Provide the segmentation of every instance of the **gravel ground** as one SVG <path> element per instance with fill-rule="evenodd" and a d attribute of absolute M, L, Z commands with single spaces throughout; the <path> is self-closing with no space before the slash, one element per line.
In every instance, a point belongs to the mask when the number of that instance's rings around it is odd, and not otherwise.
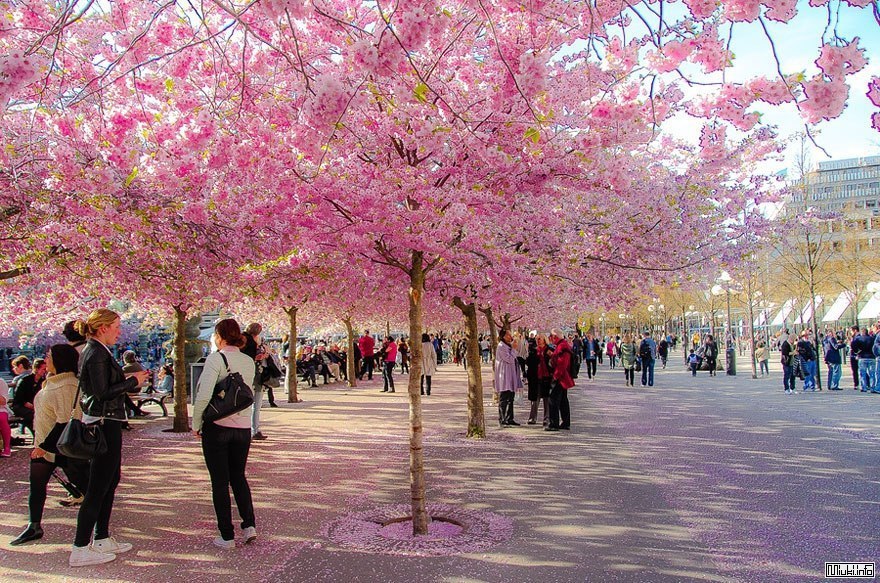
<path fill-rule="evenodd" d="M 453 521 L 434 523 L 429 537 L 415 540 L 391 520 L 404 517 L 410 500 L 408 465 L 408 402 L 399 376 L 397 394 L 379 393 L 381 378 L 352 389 L 335 384 L 302 391 L 305 402 L 262 411 L 266 441 L 253 443 L 248 469 L 257 514 L 258 542 L 223 552 L 210 544 L 216 534 L 208 480 L 197 441 L 190 436 L 164 433 L 171 421 L 159 417 L 137 422 L 125 439 L 123 475 L 111 523 L 113 536 L 135 544 L 135 549 L 107 565 L 74 570 L 67 565 L 76 512 L 56 505 L 62 489 L 52 483 L 44 521 L 45 537 L 37 543 L 13 548 L 7 544 L 26 523 L 27 449 L 18 448 L 11 459 L 0 460 L 0 581 L 248 581 L 444 582 L 579 581 L 717 581 L 794 582 L 823 580 L 824 561 L 877 561 L 880 547 L 880 397 L 852 391 L 783 395 L 778 370 L 768 379 L 700 375 L 694 380 L 675 357 L 652 388 L 625 388 L 622 373 L 601 367 L 597 379 L 580 378 L 571 393 L 572 432 L 547 433 L 525 423 L 527 403 L 517 405 L 518 428 L 498 429 L 491 401 L 486 402 L 488 437 L 481 441 L 466 440 L 465 374 L 458 366 L 443 365 L 435 378 L 432 396 L 424 398 L 427 498 L 433 515 Z"/>

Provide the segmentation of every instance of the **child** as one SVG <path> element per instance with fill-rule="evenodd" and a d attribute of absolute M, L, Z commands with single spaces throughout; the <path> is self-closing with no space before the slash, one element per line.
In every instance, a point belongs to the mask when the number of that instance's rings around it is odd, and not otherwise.
<path fill-rule="evenodd" d="M 688 363 L 693 376 L 696 376 L 699 365 L 699 356 L 695 354 L 695 352 L 692 348 L 688 359 Z"/>

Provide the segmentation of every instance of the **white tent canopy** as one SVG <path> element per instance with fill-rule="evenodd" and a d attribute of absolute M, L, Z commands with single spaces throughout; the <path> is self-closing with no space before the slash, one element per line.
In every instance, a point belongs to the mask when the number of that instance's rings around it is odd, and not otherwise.
<path fill-rule="evenodd" d="M 845 311 L 851 304 L 854 298 L 854 293 L 847 291 L 845 291 L 840 293 L 835 301 L 826 313 L 822 320 L 824 322 L 835 322 L 839 320 Z"/>
<path fill-rule="evenodd" d="M 792 312 L 796 299 L 788 299 L 784 304 L 771 323 L 772 326 L 783 326 L 788 315 Z"/>
<path fill-rule="evenodd" d="M 813 305 L 809 302 L 807 302 L 805 307 L 802 312 L 798 323 L 803 323 L 805 324 L 810 322 L 813 316 Z M 821 306 L 823 299 L 821 296 L 817 295 L 814 299 L 815 306 L 817 309 Z"/>
<path fill-rule="evenodd" d="M 862 310 L 858 313 L 858 320 L 866 319 L 870 320 L 880 316 L 880 292 L 874 293 Z"/>

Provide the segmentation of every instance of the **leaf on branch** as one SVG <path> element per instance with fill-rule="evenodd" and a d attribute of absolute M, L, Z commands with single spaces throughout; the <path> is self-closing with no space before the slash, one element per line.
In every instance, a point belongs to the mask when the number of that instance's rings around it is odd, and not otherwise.
<path fill-rule="evenodd" d="M 414 90 L 414 95 L 418 101 L 423 103 L 427 102 L 427 96 L 429 88 L 425 83 L 419 83 Z"/>
<path fill-rule="evenodd" d="M 535 144 L 536 144 L 540 141 L 541 137 L 540 131 L 533 127 L 531 127 L 525 130 L 524 137 L 525 139 L 530 140 Z"/>
<path fill-rule="evenodd" d="M 139 171 L 138 167 L 134 167 L 133 169 L 126 179 L 125 178 L 124 185 L 125 187 L 129 187 L 133 181 L 138 175 Z"/>

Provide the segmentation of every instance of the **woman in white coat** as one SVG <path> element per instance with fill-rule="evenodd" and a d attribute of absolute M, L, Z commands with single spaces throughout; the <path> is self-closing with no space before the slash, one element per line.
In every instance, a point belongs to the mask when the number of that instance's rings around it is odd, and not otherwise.
<path fill-rule="evenodd" d="M 422 333 L 422 367 L 420 384 L 421 388 L 421 394 L 431 396 L 432 378 L 438 367 L 436 351 L 427 333 Z"/>

